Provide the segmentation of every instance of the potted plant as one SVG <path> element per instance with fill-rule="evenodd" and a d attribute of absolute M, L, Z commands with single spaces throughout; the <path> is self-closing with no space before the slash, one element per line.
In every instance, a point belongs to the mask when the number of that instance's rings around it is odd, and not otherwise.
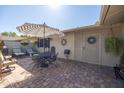
<path fill-rule="evenodd" d="M 24 46 L 27 46 L 29 43 L 29 41 L 27 40 L 23 40 L 19 42 Z"/>
<path fill-rule="evenodd" d="M 24 46 L 26 46 L 30 43 L 25 42 L 21 42 L 21 44 Z"/>
<path fill-rule="evenodd" d="M 120 48 L 121 44 L 120 46 L 120 40 L 118 38 L 114 37 L 109 37 L 105 39 L 105 51 L 108 53 L 110 53 L 114 55 L 118 55 L 120 52 Z"/>

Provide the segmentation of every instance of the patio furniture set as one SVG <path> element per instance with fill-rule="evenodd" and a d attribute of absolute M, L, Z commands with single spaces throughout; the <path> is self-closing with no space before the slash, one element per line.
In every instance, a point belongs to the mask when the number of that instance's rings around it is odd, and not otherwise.
<path fill-rule="evenodd" d="M 55 63 L 55 62 L 57 58 L 58 53 L 56 53 L 56 51 L 55 47 L 51 47 L 51 50 L 46 52 L 40 53 L 38 53 L 34 51 L 30 48 L 26 48 L 26 52 L 32 57 L 32 60 L 40 64 L 37 65 L 40 65 L 42 67 L 48 67 L 49 65 L 50 64 Z M 13 66 L 9 66 L 14 64 L 18 61 L 14 58 L 11 57 L 13 56 L 7 55 L 2 55 L 5 54 L 0 51 L 0 78 L 1 78 L 3 73 L 7 73 L 12 71 L 16 68 Z M 13 48 L 13 55 L 16 56 L 16 57 L 25 55 L 27 53 L 22 52 L 20 48 Z"/>
<path fill-rule="evenodd" d="M 32 56 L 32 60 L 39 62 L 40 62 L 40 66 L 43 67 L 48 67 L 49 64 L 51 64 L 57 60 L 58 53 L 56 53 L 56 51 L 55 47 L 51 47 L 51 50 L 49 51 L 37 54 L 35 54 Z"/>
<path fill-rule="evenodd" d="M 25 51 L 24 53 L 20 47 L 16 48 L 13 48 L 12 51 L 12 56 L 14 57 L 18 57 L 22 56 L 22 57 L 26 55 L 29 55 L 32 59 L 33 60 L 41 64 L 38 64 L 42 66 L 40 67 L 48 67 L 48 64 L 50 64 L 54 62 L 55 61 L 56 61 L 58 54 L 57 52 L 56 54 L 56 50 L 54 46 L 52 46 L 51 49 L 50 49 L 47 51 L 45 51 L 41 53 L 39 53 L 35 51 L 30 47 L 26 47 L 25 50 Z"/>
<path fill-rule="evenodd" d="M 35 51 L 30 47 L 25 48 L 25 52 L 23 51 L 22 50 L 20 47 L 16 47 L 18 48 L 13 48 L 12 51 L 12 55 L 17 57 L 20 56 L 28 55 L 32 56 L 33 54 L 37 54 L 37 52 Z"/>
<path fill-rule="evenodd" d="M 12 56 L 14 57 L 18 57 L 23 56 L 21 57 L 28 55 L 32 58 L 32 60 L 39 62 L 40 62 L 41 67 L 48 67 L 48 62 L 50 64 L 55 61 L 56 61 L 58 53 L 56 53 L 56 50 L 54 46 L 51 46 L 51 50 L 50 47 L 50 41 L 45 39 L 48 39 L 47 38 L 43 39 L 40 39 L 38 43 L 38 45 L 44 49 L 46 51 L 41 52 L 41 53 L 36 51 L 36 50 L 35 48 L 35 52 L 33 48 L 28 46 L 28 47 L 23 48 L 23 49 L 19 47 L 16 47 L 12 49 Z M 47 47 L 47 51 L 46 49 Z"/>
<path fill-rule="evenodd" d="M 51 63 L 56 60 L 58 53 L 55 52 L 55 47 L 51 47 L 51 51 L 48 50 L 46 53 L 45 48 L 47 48 L 45 47 L 50 48 L 50 41 L 49 44 L 45 42 L 48 41 L 49 41 L 49 39 L 47 40 L 48 37 L 54 35 L 56 35 L 60 37 L 62 37 L 65 35 L 60 31 L 59 30 L 59 29 L 51 27 L 45 24 L 45 22 L 42 24 L 38 24 L 26 23 L 20 26 L 16 27 L 18 31 L 30 36 L 35 37 L 36 37 L 41 41 L 38 46 L 43 48 L 43 53 L 38 53 L 38 54 L 33 52 L 31 49 L 27 49 L 27 53 L 28 52 L 31 57 L 32 55 L 32 59 L 39 61 L 43 64 L 40 65 L 43 67 L 48 67 L 48 64 L 45 63 L 48 63 L 46 62 Z M 20 55 L 22 54 L 23 56 L 23 53 L 19 53 Z"/>

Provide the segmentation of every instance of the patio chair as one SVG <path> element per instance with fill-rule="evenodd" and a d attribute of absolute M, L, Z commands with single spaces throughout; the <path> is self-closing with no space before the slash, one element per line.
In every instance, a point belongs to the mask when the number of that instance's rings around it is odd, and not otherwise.
<path fill-rule="evenodd" d="M 21 56 L 25 55 L 25 53 L 21 51 L 21 48 L 13 48 L 12 51 L 12 55 L 15 56 Z"/>
<path fill-rule="evenodd" d="M 6 60 L 3 55 L 1 51 L 0 52 L 0 71 L 3 73 L 9 72 L 15 69 L 15 67 L 10 67 L 10 65 L 12 65 L 16 63 L 16 59 L 12 58 L 13 59 L 8 59 Z"/>
<path fill-rule="evenodd" d="M 52 53 L 50 59 L 49 57 L 49 62 L 52 63 L 56 61 L 57 59 L 58 53 L 54 54 L 56 55 L 52 55 Z"/>
<path fill-rule="evenodd" d="M 53 45 L 51 48 L 51 55 L 55 55 L 56 51 L 56 49 Z"/>
<path fill-rule="evenodd" d="M 57 58 L 58 54 L 58 51 L 56 54 L 56 50 L 55 47 L 51 47 L 51 55 L 47 60 L 50 64 L 55 63 L 56 63 Z"/>
<path fill-rule="evenodd" d="M 30 47 L 26 47 L 28 48 L 25 48 L 28 55 L 29 54 L 31 56 L 34 54 L 39 54 L 37 52 L 33 51 L 34 50 Z"/>

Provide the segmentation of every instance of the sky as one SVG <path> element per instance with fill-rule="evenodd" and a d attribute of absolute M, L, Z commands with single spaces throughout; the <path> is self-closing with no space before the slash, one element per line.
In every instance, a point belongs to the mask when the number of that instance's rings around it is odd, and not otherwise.
<path fill-rule="evenodd" d="M 36 5 L 32 6 L 31 5 L 25 6 L 11 6 L 13 5 L 6 6 L 2 6 L 1 4 L 0 9 L 0 33 L 3 32 L 16 32 L 18 35 L 19 33 L 16 29 L 16 27 L 21 25 L 25 23 L 30 23 L 43 24 L 44 22 L 48 25 L 58 29 L 63 30 L 72 28 L 85 26 L 92 25 L 96 23 L 96 21 L 99 21 L 100 16 L 101 6 L 99 5 L 73 5 L 53 6 L 51 5 L 47 6 L 43 5 L 39 6 Z"/>

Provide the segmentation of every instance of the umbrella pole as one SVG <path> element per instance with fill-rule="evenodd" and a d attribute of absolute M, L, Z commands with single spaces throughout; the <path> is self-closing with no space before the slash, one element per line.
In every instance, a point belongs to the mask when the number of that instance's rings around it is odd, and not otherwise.
<path fill-rule="evenodd" d="M 44 21 L 44 26 L 43 37 L 43 42 L 44 54 L 45 52 L 45 23 Z"/>

